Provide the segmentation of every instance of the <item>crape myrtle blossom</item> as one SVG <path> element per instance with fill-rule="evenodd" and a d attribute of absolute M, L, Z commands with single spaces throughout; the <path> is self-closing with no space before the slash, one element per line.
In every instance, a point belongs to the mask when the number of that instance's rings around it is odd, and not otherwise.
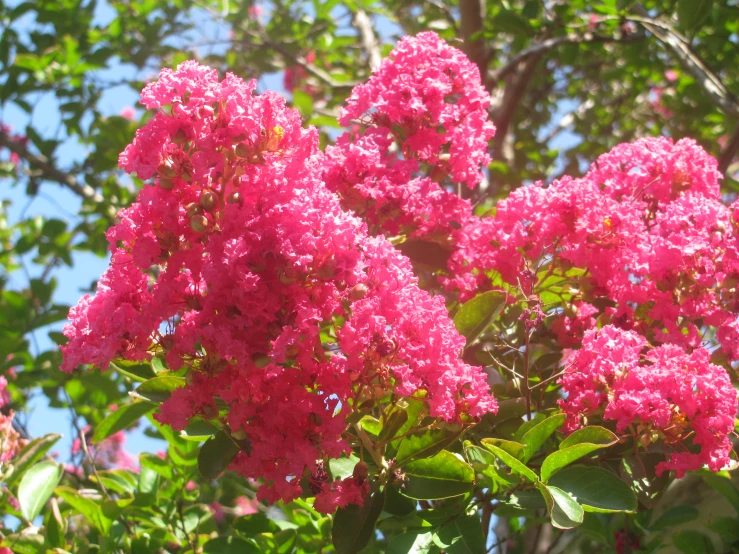
<path fill-rule="evenodd" d="M 295 499 L 308 480 L 323 493 L 316 506 L 327 512 L 348 502 L 361 504 L 366 490 L 364 477 L 331 484 L 322 469 L 323 460 L 346 454 L 345 417 L 359 401 L 387 396 L 423 398 L 430 415 L 448 421 L 465 422 L 497 409 L 482 372 L 458 359 L 465 343 L 448 317 L 443 298 L 431 296 L 419 288 L 409 262 L 382 237 L 368 237 L 364 223 L 342 210 L 337 196 L 326 188 L 321 178 L 323 164 L 316 129 L 302 129 L 298 112 L 286 109 L 282 98 L 272 93 L 254 96 L 255 82 L 246 83 L 230 73 L 220 82 L 217 72 L 191 61 L 181 64 L 176 71 L 166 70 L 142 92 L 142 104 L 158 111 L 120 156 L 120 167 L 154 183 L 143 188 L 134 204 L 119 213 L 120 222 L 108 231 L 112 254 L 110 267 L 101 279 L 95 297 L 84 297 L 70 312 L 63 367 L 67 372 L 84 363 L 104 368 L 114 359 L 145 360 L 160 354 L 172 370 L 187 368 L 186 386 L 175 391 L 155 418 L 181 430 L 194 415 L 218 421 L 243 448 L 230 467 L 248 477 L 263 479 L 258 498 L 270 501 Z"/>
<path fill-rule="evenodd" d="M 729 437 L 734 427 L 734 418 L 737 411 L 737 396 L 726 370 L 709 362 L 709 353 L 701 347 L 689 354 L 676 345 L 668 344 L 649 349 L 643 336 L 609 325 L 587 331 L 581 348 L 570 357 L 567 373 L 560 379 L 567 398 L 558 401 L 567 418 L 564 429 L 573 430 L 597 413 L 605 420 L 614 420 L 619 433 L 629 432 L 645 447 L 656 440 L 662 440 L 670 453 L 669 458 L 657 466 L 658 475 L 667 470 L 674 470 L 678 478 L 705 465 L 713 471 L 719 471 L 728 464 L 732 446 Z M 699 453 L 688 452 L 687 440 L 700 447 Z"/>
<path fill-rule="evenodd" d="M 600 157 L 583 179 L 565 177 L 545 187 L 541 183 L 517 189 L 497 206 L 491 243 L 494 260 L 491 264 L 506 282 L 532 290 L 538 278 L 530 269 L 545 261 L 544 267 L 569 275 L 572 312 L 583 300 L 591 306 L 600 298 L 600 310 L 582 315 L 586 329 L 594 323 L 590 318 L 636 330 L 655 343 L 672 343 L 691 350 L 701 345 L 704 325 L 718 329 L 717 338 L 728 358 L 737 360 L 736 332 L 738 307 L 736 286 L 739 275 L 739 237 L 735 209 L 722 204 L 715 161 L 693 141 L 686 138 L 675 143 L 662 137 L 622 144 Z M 575 322 L 562 321 L 553 325 L 563 347 L 575 346 L 562 332 Z M 586 270 L 573 274 L 571 268 Z"/>
<path fill-rule="evenodd" d="M 327 148 L 325 178 L 328 187 L 340 195 L 344 207 L 353 211 L 367 222 L 372 233 L 390 236 L 403 235 L 437 243 L 450 251 L 447 274 L 440 278 L 449 290 L 461 292 L 467 299 L 485 284 L 484 265 L 477 257 L 485 256 L 484 250 L 469 248 L 469 243 L 478 235 L 487 233 L 487 222 L 473 215 L 471 204 L 451 191 L 452 185 L 459 184 L 472 188 L 483 179 L 482 169 L 491 161 L 486 148 L 496 129 L 486 114 L 491 99 L 482 85 L 478 69 L 462 52 L 448 45 L 433 32 L 425 32 L 413 37 L 404 38 L 366 83 L 355 88 L 341 114 L 342 125 L 360 122 L 338 139 L 335 145 Z"/>

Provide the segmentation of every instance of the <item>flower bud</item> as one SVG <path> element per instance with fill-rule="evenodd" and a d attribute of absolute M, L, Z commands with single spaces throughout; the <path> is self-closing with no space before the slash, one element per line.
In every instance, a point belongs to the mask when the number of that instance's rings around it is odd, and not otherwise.
<path fill-rule="evenodd" d="M 228 195 L 226 202 L 230 204 L 237 204 L 241 205 L 243 202 L 243 200 L 241 196 L 238 192 L 233 192 Z"/>
<path fill-rule="evenodd" d="M 203 193 L 200 199 L 200 205 L 204 209 L 208 211 L 212 210 L 216 207 L 218 202 L 215 194 L 210 191 L 206 191 L 208 192 Z"/>
<path fill-rule="evenodd" d="M 159 174 L 169 178 L 173 178 L 177 176 L 177 170 L 173 161 L 168 158 L 158 165 L 157 170 Z"/>
<path fill-rule="evenodd" d="M 202 410 L 204 417 L 208 419 L 212 419 L 217 418 L 219 414 L 217 409 L 214 407 L 210 405 L 206 405 L 204 406 L 203 406 Z"/>
<path fill-rule="evenodd" d="M 352 289 L 350 293 L 350 299 L 353 301 L 357 301 L 363 299 L 366 295 L 370 289 L 366 285 L 362 283 L 357 283 Z"/>
<path fill-rule="evenodd" d="M 206 230 L 209 224 L 208 220 L 205 216 L 201 215 L 196 215 L 191 219 L 190 224 L 192 230 L 196 232 L 202 232 Z"/>
<path fill-rule="evenodd" d="M 242 158 L 246 158 L 250 157 L 251 153 L 251 148 L 245 143 L 238 143 L 234 148 L 234 153 L 237 157 Z"/>
<path fill-rule="evenodd" d="M 360 479 L 366 479 L 368 475 L 368 467 L 366 463 L 360 460 L 355 466 L 353 472 L 353 477 Z"/>
<path fill-rule="evenodd" d="M 242 440 L 246 439 L 248 435 L 247 435 L 246 431 L 242 430 L 244 429 L 242 428 L 239 429 L 234 431 L 232 429 L 231 434 L 232 438 L 236 440 Z"/>
<path fill-rule="evenodd" d="M 257 368 L 263 368 L 272 363 L 272 359 L 265 354 L 261 353 L 255 353 L 252 357 L 252 361 Z"/>
<path fill-rule="evenodd" d="M 173 179 L 162 176 L 161 178 L 160 176 L 158 183 L 160 187 L 166 190 L 171 190 L 175 187 L 175 183 Z"/>
<path fill-rule="evenodd" d="M 172 140 L 175 144 L 180 145 L 184 144 L 187 140 L 187 136 L 183 129 L 181 128 L 180 127 L 172 138 Z"/>
<path fill-rule="evenodd" d="M 191 203 L 186 206 L 186 216 L 191 217 L 202 214 L 203 212 L 200 205 L 196 203 Z"/>

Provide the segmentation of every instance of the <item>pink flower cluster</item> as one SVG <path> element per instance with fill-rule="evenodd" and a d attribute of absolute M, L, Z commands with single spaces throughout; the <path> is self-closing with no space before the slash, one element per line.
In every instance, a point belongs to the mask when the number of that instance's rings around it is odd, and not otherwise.
<path fill-rule="evenodd" d="M 482 168 L 490 162 L 486 146 L 496 130 L 488 118 L 489 95 L 482 85 L 478 69 L 458 50 L 449 46 L 434 33 L 425 32 L 413 37 L 405 37 L 367 82 L 356 87 L 342 112 L 341 121 L 344 125 L 355 123 L 352 130 L 339 138 L 334 146 L 327 148 L 325 178 L 328 187 L 340 195 L 344 207 L 353 211 L 367 222 L 371 233 L 389 236 L 403 235 L 437 243 L 449 251 L 448 274 L 441 279 L 450 289 L 468 291 L 468 296 L 485 281 L 475 257 L 483 253 L 467 248 L 469 241 L 486 224 L 474 215 L 469 201 L 459 198 L 451 189 L 460 183 L 472 188 L 483 179 Z"/>
<path fill-rule="evenodd" d="M 13 421 L 15 414 L 12 410 L 6 415 L 0 412 L 0 464 L 8 462 L 13 459 L 18 452 L 22 449 L 26 442 L 20 436 L 13 426 Z"/>
<path fill-rule="evenodd" d="M 586 331 L 582 348 L 573 354 L 569 367 L 561 382 L 566 398 L 558 402 L 568 418 L 564 428 L 574 431 L 584 420 L 600 414 L 603 419 L 615 421 L 619 434 L 628 430 L 645 447 L 656 440 L 662 440 L 666 447 L 673 450 L 668 460 L 658 465 L 657 474 L 674 469 L 679 479 L 687 471 L 699 469 L 705 464 L 715 472 L 728 465 L 732 446 L 728 436 L 734 429 L 734 417 L 737 411 L 737 396 L 726 370 L 709 362 L 709 353 L 700 347 L 689 354 L 676 345 L 668 344 L 647 350 L 647 341 L 637 333 L 608 325 L 601 329 Z M 701 448 L 698 453 L 688 452 L 688 442 Z"/>
<path fill-rule="evenodd" d="M 83 363 L 106 367 L 115 357 L 142 361 L 160 354 L 172 370 L 187 368 L 187 384 L 163 404 L 157 419 L 181 430 L 194 415 L 218 421 L 243 447 L 231 467 L 247 477 L 263 479 L 258 497 L 269 501 L 294 499 L 301 493 L 300 477 L 315 476 L 323 460 L 345 454 L 345 418 L 359 402 L 387 396 L 424 398 L 431 416 L 450 421 L 471 419 L 497 409 L 482 372 L 458 359 L 465 342 L 448 318 L 443 299 L 420 290 L 409 262 L 382 237 L 371 238 L 360 220 L 342 211 L 338 198 L 321 181 L 323 162 L 315 129 L 302 129 L 298 112 L 286 109 L 282 98 L 272 93 L 254 96 L 255 82 L 246 83 L 230 73 L 220 82 L 216 71 L 188 61 L 174 71 L 166 70 L 141 94 L 146 108 L 159 110 L 120 157 L 121 168 L 156 183 L 144 187 L 133 206 L 120 212 L 120 222 L 108 231 L 112 252 L 111 266 L 99 282 L 97 295 L 84 298 L 70 313 L 63 367 L 68 372 Z M 327 511 L 345 501 L 360 502 L 360 496 L 347 496 L 344 484 L 323 484 L 335 496 L 322 507 Z"/>
<path fill-rule="evenodd" d="M 565 337 L 568 327 L 579 332 L 594 325 L 596 319 L 640 332 L 652 342 L 676 344 L 691 349 L 701 346 L 704 325 L 717 329 L 717 337 L 729 359 L 737 359 L 739 297 L 735 288 L 739 277 L 739 229 L 731 208 L 721 202 L 716 161 L 690 139 L 675 142 L 659 137 L 620 145 L 601 157 L 582 179 L 563 178 L 546 187 L 540 184 L 518 189 L 498 205 L 491 242 L 494 247 L 492 267 L 499 270 L 504 280 L 516 286 L 519 282 L 528 292 L 546 290 L 548 277 L 559 276 L 557 293 L 565 295 L 578 315 L 562 315 L 565 320 L 553 326 L 564 347 L 575 346 L 577 333 L 570 333 L 573 341 Z M 593 311 L 593 304 L 600 304 L 600 310 Z M 567 280 L 567 291 L 560 285 Z"/>
<path fill-rule="evenodd" d="M 85 434 L 86 443 L 91 457 L 96 467 L 103 469 L 125 469 L 138 471 L 139 466 L 137 458 L 125 450 L 126 435 L 123 431 L 119 431 L 97 444 L 91 444 L 92 434 L 92 428 L 88 426 L 81 431 Z M 71 450 L 73 455 L 81 455 L 83 454 L 81 437 L 77 437 L 73 441 Z M 82 458 L 81 463 L 86 464 L 88 459 Z M 72 472 L 76 472 L 75 470 L 70 468 Z"/>

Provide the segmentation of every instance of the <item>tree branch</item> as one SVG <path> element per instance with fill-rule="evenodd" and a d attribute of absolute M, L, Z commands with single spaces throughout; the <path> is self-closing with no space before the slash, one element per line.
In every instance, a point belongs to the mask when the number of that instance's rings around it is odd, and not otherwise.
<path fill-rule="evenodd" d="M 727 171 L 732 161 L 739 150 L 739 123 L 737 125 L 718 158 L 718 169 L 724 175 Z"/>
<path fill-rule="evenodd" d="M 378 68 L 382 60 L 380 50 L 379 44 L 370 19 L 366 12 L 359 8 L 354 15 L 353 20 L 353 25 L 357 28 L 362 46 L 367 55 L 369 67 L 373 71 Z"/>
<path fill-rule="evenodd" d="M 502 66 L 488 72 L 488 80 L 492 85 L 504 78 L 517 69 L 519 64 L 535 56 L 539 56 L 549 51 L 562 45 L 569 44 L 606 43 L 612 42 L 627 43 L 645 38 L 645 34 L 625 34 L 621 36 L 601 35 L 590 33 L 582 34 L 570 34 L 562 36 L 554 37 L 532 45 L 521 51 L 508 61 Z"/>
<path fill-rule="evenodd" d="M 464 42 L 463 49 L 469 58 L 478 67 L 481 77 L 484 83 L 487 74 L 488 56 L 486 45 L 481 35 L 483 28 L 483 23 L 485 18 L 486 2 L 479 0 L 460 0 L 459 4 L 460 16 L 460 25 L 461 37 Z"/>
<path fill-rule="evenodd" d="M 103 197 L 87 184 L 81 183 L 74 177 L 60 170 L 56 167 L 44 156 L 40 154 L 37 155 L 29 151 L 22 143 L 14 141 L 4 133 L 0 132 L 0 145 L 6 148 L 17 155 L 28 163 L 30 167 L 38 171 L 44 179 L 55 182 L 69 189 L 84 199 L 99 203 L 104 201 Z"/>
<path fill-rule="evenodd" d="M 739 104 L 736 97 L 731 93 L 723 83 L 690 48 L 685 39 L 670 26 L 662 22 L 649 18 L 641 6 L 635 8 L 641 12 L 640 17 L 626 18 L 640 24 L 671 51 L 686 70 L 695 78 L 697 83 L 719 108 L 727 114 L 739 118 Z"/>

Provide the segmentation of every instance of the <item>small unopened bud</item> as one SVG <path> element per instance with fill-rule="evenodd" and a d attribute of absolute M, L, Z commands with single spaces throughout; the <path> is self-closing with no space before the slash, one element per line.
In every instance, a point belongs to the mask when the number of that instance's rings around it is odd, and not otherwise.
<path fill-rule="evenodd" d="M 320 426 L 322 423 L 322 418 L 319 414 L 312 412 L 311 412 L 309 416 L 309 419 L 310 423 L 316 426 Z"/>
<path fill-rule="evenodd" d="M 272 362 L 271 358 L 265 354 L 261 353 L 255 353 L 252 357 L 252 361 L 257 368 L 264 368 Z"/>
<path fill-rule="evenodd" d="M 196 203 L 191 203 L 186 206 L 186 214 L 188 217 L 192 217 L 196 215 L 199 215 L 203 213 L 203 211 L 200 205 Z"/>
<path fill-rule="evenodd" d="M 282 284 L 287 285 L 294 284 L 297 280 L 297 274 L 294 268 L 288 267 L 279 272 L 279 279 Z"/>
<path fill-rule="evenodd" d="M 203 193 L 200 199 L 200 204 L 204 210 L 210 211 L 214 209 L 217 205 L 217 196 L 212 192 L 208 191 Z"/>
<path fill-rule="evenodd" d="M 174 188 L 175 184 L 173 179 L 162 176 L 162 177 L 159 178 L 159 186 L 164 189 L 167 190 L 171 190 Z"/>
<path fill-rule="evenodd" d="M 173 178 L 177 176 L 177 170 L 174 166 L 173 160 L 168 159 L 158 165 L 157 170 L 160 174 L 166 177 Z"/>
<path fill-rule="evenodd" d="M 183 129 L 181 128 L 180 127 L 172 138 L 172 140 L 175 144 L 180 145 L 184 144 L 187 140 L 187 136 Z"/>
<path fill-rule="evenodd" d="M 195 215 L 191 220 L 190 225 L 192 230 L 196 232 L 202 232 L 206 230 L 209 224 L 208 220 L 205 216 L 201 215 Z"/>
<path fill-rule="evenodd" d="M 366 479 L 368 475 L 368 467 L 366 463 L 360 460 L 355 466 L 353 472 L 353 477 L 360 479 Z"/>
<path fill-rule="evenodd" d="M 192 182 L 192 176 L 190 170 L 186 169 L 183 169 L 180 175 L 180 177 L 184 180 L 188 182 Z"/>
<path fill-rule="evenodd" d="M 369 289 L 366 284 L 361 283 L 357 283 L 352 289 L 350 293 L 350 299 L 353 301 L 357 301 L 363 299 L 368 293 Z"/>
<path fill-rule="evenodd" d="M 300 352 L 300 346 L 296 344 L 290 344 L 286 349 L 286 354 L 287 358 L 295 359 L 297 356 Z"/>
<path fill-rule="evenodd" d="M 243 430 L 243 428 L 241 428 L 235 431 L 231 431 L 231 436 L 236 440 L 242 440 L 246 439 L 248 435 L 247 435 L 246 431 Z"/>
<path fill-rule="evenodd" d="M 248 158 L 251 154 L 251 148 L 247 144 L 243 143 L 238 143 L 234 148 L 234 153 L 237 157 L 242 158 Z"/>
<path fill-rule="evenodd" d="M 237 192 L 233 192 L 228 195 L 227 199 L 227 203 L 232 204 L 242 204 L 243 201 L 241 195 Z"/>
<path fill-rule="evenodd" d="M 205 405 L 202 409 L 204 417 L 208 419 L 213 419 L 217 417 L 218 417 L 218 410 L 214 407 L 210 405 Z"/>

